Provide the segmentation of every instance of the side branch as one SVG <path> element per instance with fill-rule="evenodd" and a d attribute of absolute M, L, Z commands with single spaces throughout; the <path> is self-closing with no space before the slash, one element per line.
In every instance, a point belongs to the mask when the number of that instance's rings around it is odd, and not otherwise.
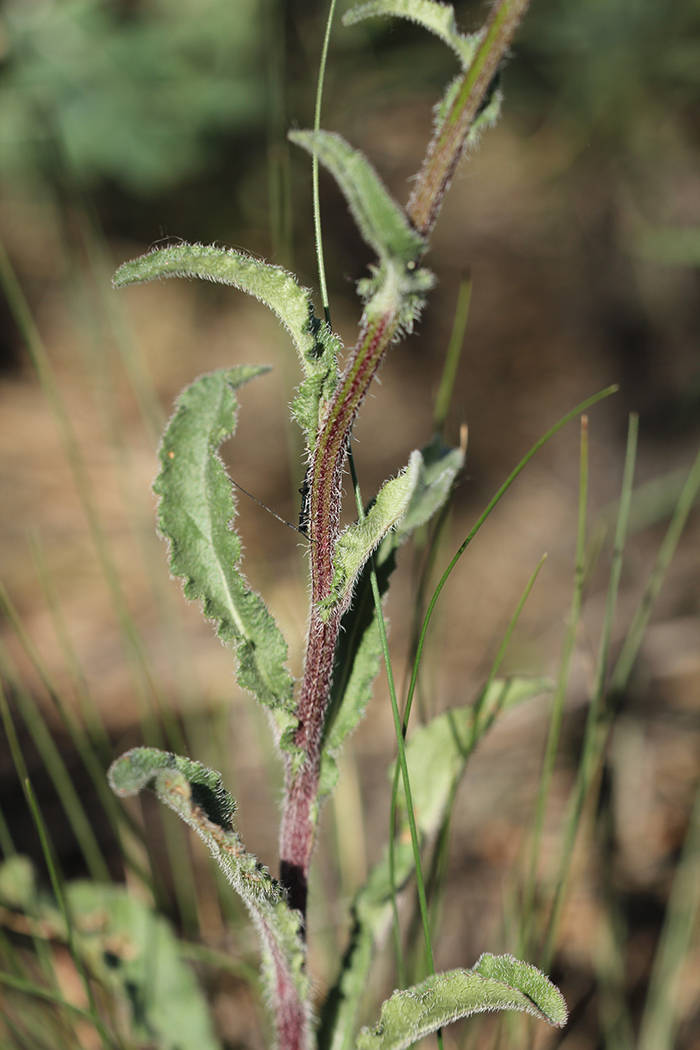
<path fill-rule="evenodd" d="M 431 232 L 455 170 L 464 150 L 468 134 L 484 99 L 531 0 L 502 0 L 494 8 L 484 28 L 481 42 L 472 62 L 463 77 L 460 88 L 450 109 L 431 142 L 406 209 L 409 217 L 417 231 L 427 238 Z"/>

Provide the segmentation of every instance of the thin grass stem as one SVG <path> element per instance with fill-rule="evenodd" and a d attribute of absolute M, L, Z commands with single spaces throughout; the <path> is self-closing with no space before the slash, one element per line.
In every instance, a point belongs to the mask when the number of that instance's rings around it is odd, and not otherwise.
<path fill-rule="evenodd" d="M 613 696 L 620 694 L 626 687 L 645 632 L 648 625 L 654 603 L 662 585 L 667 570 L 674 553 L 690 512 L 700 492 L 700 452 L 688 475 L 670 521 L 663 541 L 654 564 L 647 586 L 637 609 L 611 676 L 610 691 Z"/>
<path fill-rule="evenodd" d="M 315 152 L 312 156 L 312 181 L 314 230 L 319 286 L 324 313 L 327 323 L 330 324 L 330 312 L 325 269 L 320 209 L 319 174 L 319 164 L 318 157 Z M 320 60 L 315 100 L 314 117 L 314 131 L 319 132 L 321 125 L 321 115 L 323 94 L 327 61 L 330 39 L 336 4 L 336 0 L 330 0 Z"/>
<path fill-rule="evenodd" d="M 672 1050 L 680 1020 L 679 1011 L 680 985 L 683 969 L 689 954 L 697 928 L 697 922 L 700 911 L 700 785 L 697 791 L 681 856 L 675 874 L 666 912 L 665 920 L 655 958 L 640 1027 L 637 1050 Z"/>
<path fill-rule="evenodd" d="M 463 348 L 466 328 L 470 308 L 473 284 L 471 274 L 467 273 L 461 279 L 459 288 L 454 320 L 434 408 L 433 425 L 436 433 L 443 435 Z"/>
<path fill-rule="evenodd" d="M 578 521 L 574 576 L 574 585 L 568 626 L 566 632 L 554 696 L 534 818 L 528 871 L 521 910 L 521 923 L 517 951 L 518 957 L 530 951 L 530 938 L 537 881 L 537 871 L 545 817 L 561 733 L 564 705 L 581 612 L 585 565 L 588 480 L 588 417 L 583 417 L 581 421 Z"/>
<path fill-rule="evenodd" d="M 590 789 L 596 765 L 601 753 L 605 731 L 600 721 L 605 691 L 610 644 L 620 582 L 623 555 L 628 526 L 637 449 L 638 417 L 632 413 L 629 422 L 627 445 L 615 539 L 593 690 L 587 718 L 583 745 L 567 819 L 560 864 L 542 955 L 542 965 L 549 966 L 553 953 L 571 867 L 575 842 L 585 801 Z"/>
<path fill-rule="evenodd" d="M 44 822 L 30 781 L 27 777 L 24 782 L 25 790 L 30 809 L 40 838 L 43 853 L 57 904 L 65 925 L 68 949 L 84 988 L 89 1006 L 89 1013 L 91 1021 L 100 1036 L 104 1047 L 113 1048 L 117 1046 L 98 1014 L 92 986 L 80 954 L 76 949 L 73 922 L 63 890 L 61 878 L 58 871 Z"/>

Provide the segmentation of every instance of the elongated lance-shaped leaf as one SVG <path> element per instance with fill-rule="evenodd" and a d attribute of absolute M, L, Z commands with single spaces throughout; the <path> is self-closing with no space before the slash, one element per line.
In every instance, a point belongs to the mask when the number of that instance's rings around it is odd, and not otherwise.
<path fill-rule="evenodd" d="M 261 367 L 243 366 L 200 377 L 179 396 L 175 413 L 166 429 L 159 454 L 162 469 L 153 486 L 160 499 L 158 513 L 159 530 L 170 543 L 170 565 L 173 575 L 184 578 L 185 597 L 202 602 L 204 614 L 215 622 L 220 640 L 234 648 L 238 658 L 238 682 L 271 711 L 284 748 L 296 724 L 293 714 L 293 680 L 284 666 L 288 649 L 280 631 L 260 597 L 250 589 L 237 567 L 241 553 L 240 539 L 230 526 L 235 510 L 231 483 L 216 450 L 235 429 L 238 404 L 235 392 L 239 386 L 267 370 Z"/>
<path fill-rule="evenodd" d="M 563 1027 L 568 1019 L 566 1005 L 560 992 L 537 968 L 507 955 L 498 957 L 484 954 L 472 970 L 454 970 L 430 977 L 420 984 L 406 990 L 396 992 L 383 1004 L 379 1023 L 373 1028 L 363 1028 L 357 1039 L 357 1050 L 402 1050 L 445 1025 L 472 1014 L 496 1010 L 517 1010 L 527 1012 L 557 1027 Z"/>
<path fill-rule="evenodd" d="M 121 265 L 113 277 L 113 286 L 120 288 L 131 284 L 169 277 L 197 277 L 232 286 L 253 296 L 265 304 L 277 315 L 292 339 L 300 359 L 306 377 L 298 392 L 294 405 L 295 416 L 307 434 L 310 448 L 314 446 L 320 407 L 332 394 L 338 379 L 337 357 L 341 346 L 340 340 L 315 316 L 310 291 L 299 286 L 294 276 L 280 267 L 269 264 L 236 250 L 197 244 L 182 243 L 153 251 Z"/>
<path fill-rule="evenodd" d="M 336 543 L 333 559 L 334 571 L 331 594 L 322 606 L 322 612 L 327 612 L 338 606 L 345 608 L 349 605 L 354 584 L 371 554 L 390 530 L 395 526 L 408 509 L 412 496 L 419 483 L 422 464 L 422 454 L 416 450 L 411 455 L 406 469 L 395 478 L 388 481 L 383 485 L 363 519 L 347 527 Z"/>
<path fill-rule="evenodd" d="M 364 240 L 372 247 L 379 257 L 399 261 L 406 267 L 415 267 L 426 249 L 425 239 L 411 226 L 404 210 L 391 196 L 374 168 L 361 151 L 353 148 L 339 134 L 326 131 L 295 130 L 288 133 L 289 140 L 304 148 L 318 159 L 331 172 L 341 188 Z"/>
<path fill-rule="evenodd" d="M 319 800 L 329 794 L 335 786 L 338 776 L 336 758 L 345 740 L 361 721 L 371 697 L 373 683 L 381 665 L 381 643 L 367 564 L 359 577 L 351 606 L 344 615 L 335 661 L 330 704 L 325 722 Z M 380 594 L 384 595 L 388 589 L 389 579 L 396 566 L 397 551 L 416 529 L 432 518 L 445 505 L 464 462 L 464 454 L 461 449 L 446 446 L 436 438 L 422 449 L 419 474 L 406 511 L 392 530 L 384 537 L 374 557 Z"/>
<path fill-rule="evenodd" d="M 453 6 L 435 2 L 435 0 L 370 0 L 352 8 L 344 14 L 342 21 L 345 26 L 355 24 L 367 18 L 379 16 L 392 17 L 403 17 L 419 24 L 442 39 L 455 53 L 464 70 L 471 64 L 478 42 L 478 35 L 463 35 L 457 30 Z"/>
<path fill-rule="evenodd" d="M 176 812 L 201 838 L 252 915 L 261 939 L 263 958 L 263 975 L 269 1001 L 274 1007 L 278 1004 L 279 990 L 291 984 L 296 990 L 298 1001 L 303 1004 L 308 1000 L 309 983 L 305 971 L 305 953 L 301 915 L 289 908 L 284 890 L 252 854 L 246 851 L 233 824 L 235 801 L 224 788 L 219 774 L 197 762 L 153 748 L 134 748 L 117 759 L 109 769 L 109 782 L 119 796 L 135 795 L 146 787 L 154 792 L 159 800 Z"/>
<path fill-rule="evenodd" d="M 292 131 L 288 133 L 289 140 L 304 148 L 318 159 L 333 175 L 342 191 L 363 238 L 377 252 L 379 267 L 373 267 L 373 277 L 358 282 L 358 289 L 365 303 L 367 316 L 393 314 L 399 316 L 402 326 L 409 329 L 419 310 L 425 294 L 434 284 L 433 274 L 418 265 L 427 247 L 425 240 L 412 226 L 404 210 L 391 196 L 374 168 L 361 151 L 354 149 L 338 134 L 320 130 L 316 131 Z"/>
<path fill-rule="evenodd" d="M 417 826 L 421 844 L 436 833 L 443 819 L 446 807 L 464 773 L 470 755 L 494 720 L 494 715 L 551 689 L 551 681 L 543 678 L 495 680 L 475 704 L 454 709 L 438 716 L 412 734 L 405 747 Z M 353 903 L 353 927 L 339 977 L 322 1010 L 319 1037 L 319 1050 L 349 1050 L 353 1047 L 358 1015 L 375 953 L 392 921 L 392 895 L 406 885 L 414 870 L 412 846 L 404 832 L 406 827 L 405 813 L 401 813 L 402 827 L 394 847 L 393 887 L 388 853 L 373 867 L 365 884 L 358 892 Z"/>

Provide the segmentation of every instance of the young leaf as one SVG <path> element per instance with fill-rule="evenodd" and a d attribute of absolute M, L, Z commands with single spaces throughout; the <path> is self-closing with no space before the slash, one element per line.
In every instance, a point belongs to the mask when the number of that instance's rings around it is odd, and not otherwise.
<path fill-rule="evenodd" d="M 375 16 L 402 17 L 416 22 L 442 39 L 457 54 L 463 69 L 469 68 L 478 43 L 478 35 L 465 36 L 458 32 L 455 20 L 453 7 L 430 0 L 369 0 L 369 2 L 355 6 L 345 13 L 342 20 L 344 25 L 353 25 L 364 19 Z"/>
<path fill-rule="evenodd" d="M 414 268 L 427 248 L 424 238 L 411 226 L 404 210 L 391 196 L 374 168 L 361 151 L 354 149 L 338 134 L 322 130 L 314 131 L 295 130 L 288 133 L 290 141 L 304 148 L 318 159 L 331 172 L 341 188 L 364 240 L 371 246 L 380 258 L 394 260 L 406 267 Z"/>
<path fill-rule="evenodd" d="M 230 524 L 235 512 L 231 482 L 217 453 L 217 448 L 235 429 L 238 404 L 235 393 L 238 387 L 268 369 L 243 366 L 200 377 L 179 396 L 175 413 L 166 429 L 160 451 L 161 471 L 152 487 L 160 497 L 158 515 L 159 529 L 170 544 L 170 565 L 173 575 L 184 578 L 184 594 L 189 599 L 202 601 L 204 615 L 216 622 L 218 634 L 224 644 L 234 647 L 238 658 L 238 681 L 272 711 L 284 748 L 294 727 L 292 678 L 284 666 L 288 650 L 277 625 L 259 596 L 250 590 L 237 568 L 241 553 L 240 541 Z"/>
<path fill-rule="evenodd" d="M 336 654 L 330 703 L 325 725 L 325 737 L 319 793 L 320 799 L 331 793 L 337 781 L 337 767 L 335 759 L 348 735 L 354 730 L 361 720 L 371 697 L 372 685 L 381 665 L 381 645 L 369 575 L 369 568 L 367 564 L 358 579 L 352 604 L 343 617 L 341 634 Z M 458 448 L 448 448 L 437 438 L 422 449 L 419 474 L 406 511 L 391 531 L 384 537 L 374 557 L 380 593 L 384 595 L 388 589 L 389 579 L 395 568 L 397 551 L 415 529 L 426 523 L 446 502 L 464 462 L 464 453 Z"/>
<path fill-rule="evenodd" d="M 133 748 L 111 764 L 108 776 L 113 790 L 120 796 L 134 795 L 145 788 L 153 790 L 159 800 L 176 812 L 202 839 L 232 886 L 239 894 L 252 915 L 260 935 L 263 953 L 263 976 L 270 1001 L 277 1004 L 279 990 L 291 984 L 296 990 L 299 1002 L 305 1002 L 308 994 L 308 979 L 305 973 L 305 951 L 300 914 L 289 909 L 282 887 L 244 846 L 232 823 L 236 802 L 223 787 L 219 773 L 186 758 L 152 748 Z"/>
<path fill-rule="evenodd" d="M 557 1027 L 563 1027 L 567 1019 L 566 1005 L 558 989 L 535 967 L 506 956 L 483 955 L 472 970 L 455 970 L 436 975 L 407 990 L 396 992 L 383 1004 L 379 1023 L 373 1029 L 363 1028 L 357 1037 L 357 1050 L 403 1050 L 426 1035 L 452 1022 L 475 1013 L 496 1010 L 518 1010 L 527 1012 Z"/>
<path fill-rule="evenodd" d="M 433 275 L 426 269 L 420 267 L 419 262 L 427 248 L 427 242 L 412 226 L 403 208 L 392 198 L 376 171 L 361 151 L 353 149 L 339 134 L 319 131 L 289 131 L 288 138 L 315 156 L 334 176 L 342 191 L 363 238 L 376 251 L 380 264 L 378 268 L 373 267 L 373 277 L 357 283 L 369 316 L 398 314 L 403 326 L 409 330 L 418 313 L 425 294 L 434 284 Z"/>
<path fill-rule="evenodd" d="M 332 593 L 323 606 L 324 612 L 339 605 L 346 608 L 349 604 L 355 582 L 367 560 L 386 534 L 396 525 L 408 508 L 413 494 L 420 480 L 422 457 L 420 451 L 414 451 L 411 455 L 407 468 L 395 478 L 384 484 L 363 519 L 348 527 L 338 539 L 333 556 L 334 574 L 332 585 Z"/>
<path fill-rule="evenodd" d="M 114 276 L 113 283 L 116 288 L 160 278 L 175 277 L 197 277 L 229 285 L 252 295 L 267 306 L 277 315 L 292 339 L 300 359 L 306 378 L 299 391 L 294 407 L 296 417 L 307 434 L 310 448 L 314 445 L 320 407 L 332 394 L 338 379 L 337 355 L 341 347 L 340 340 L 315 316 L 310 291 L 299 286 L 292 275 L 280 267 L 271 265 L 236 250 L 196 244 L 182 243 L 153 251 L 121 265 Z"/>

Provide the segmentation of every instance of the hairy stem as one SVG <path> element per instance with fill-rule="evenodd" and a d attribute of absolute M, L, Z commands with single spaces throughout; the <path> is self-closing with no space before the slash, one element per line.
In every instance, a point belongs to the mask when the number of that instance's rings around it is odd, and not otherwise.
<path fill-rule="evenodd" d="M 322 619 L 319 604 L 330 595 L 333 576 L 333 553 L 339 530 L 342 477 L 350 430 L 373 378 L 398 327 L 395 316 L 386 316 L 363 326 L 361 337 L 346 368 L 319 434 L 310 470 L 309 536 L 311 541 L 312 600 L 303 679 L 297 709 L 299 723 L 295 743 L 305 754 L 303 765 L 297 770 L 288 762 L 280 845 L 280 879 L 287 889 L 291 906 L 305 914 L 309 868 L 313 851 L 324 722 L 329 699 L 334 656 L 344 608 L 339 605 Z"/>
<path fill-rule="evenodd" d="M 483 31 L 481 42 L 472 62 L 465 73 L 453 103 L 430 144 L 406 209 L 409 217 L 417 230 L 427 238 L 433 228 L 443 200 L 459 161 L 464 151 L 469 132 L 481 105 L 531 0 L 502 0 L 493 9 Z"/>
<path fill-rule="evenodd" d="M 333 577 L 333 554 L 339 531 L 342 478 L 350 430 L 387 349 L 400 329 L 399 310 L 371 317 L 371 302 L 363 318 L 361 335 L 325 415 L 312 458 L 309 476 L 310 490 L 309 534 L 311 541 L 312 602 L 303 679 L 297 709 L 299 724 L 296 740 L 305 757 L 300 769 L 290 760 L 287 767 L 285 800 L 281 827 L 280 876 L 289 893 L 290 904 L 305 914 L 309 867 L 313 851 L 324 722 L 329 700 L 333 662 L 343 608 L 335 608 L 323 618 L 318 605 L 329 596 Z M 485 27 L 481 43 L 450 110 L 430 144 L 407 209 L 408 216 L 421 235 L 431 231 L 477 113 L 530 0 L 502 0 L 494 8 Z"/>

